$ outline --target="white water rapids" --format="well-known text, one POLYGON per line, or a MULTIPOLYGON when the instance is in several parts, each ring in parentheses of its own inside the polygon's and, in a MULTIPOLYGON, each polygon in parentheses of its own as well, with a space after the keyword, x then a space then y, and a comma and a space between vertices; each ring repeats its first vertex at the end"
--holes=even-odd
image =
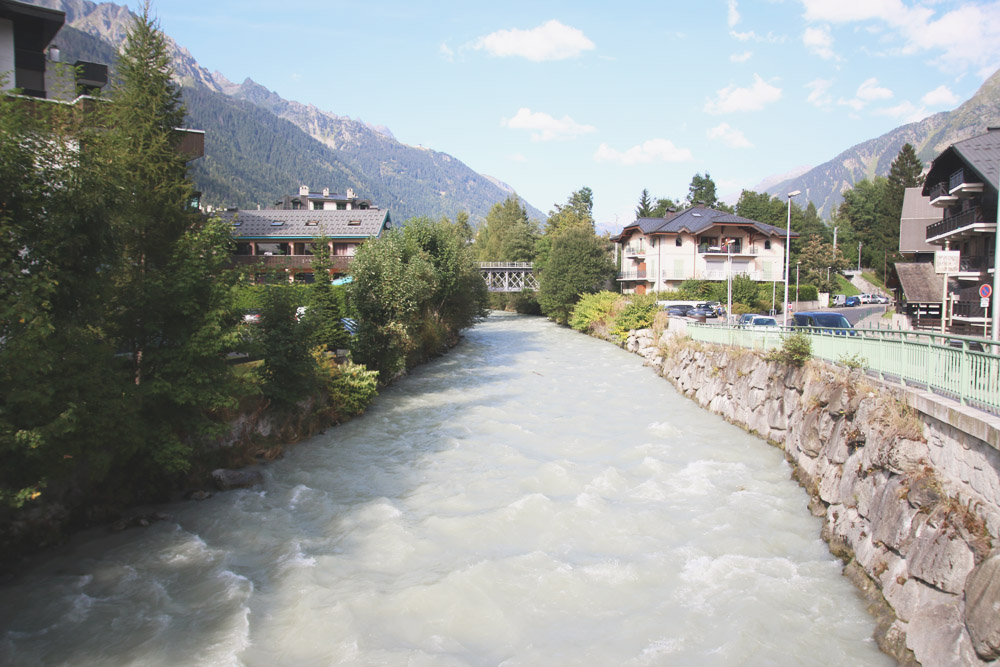
POLYGON ((469 332, 461 346, 386 389, 366 415, 293 447, 284 459, 264 467, 265 486, 163 508, 172 520, 121 533, 85 535, 0 590, 0 664, 24 665, 891 665, 870 638, 875 624, 819 536, 820 526, 778 450, 699 408, 624 350, 533 318, 496 314, 469 332))

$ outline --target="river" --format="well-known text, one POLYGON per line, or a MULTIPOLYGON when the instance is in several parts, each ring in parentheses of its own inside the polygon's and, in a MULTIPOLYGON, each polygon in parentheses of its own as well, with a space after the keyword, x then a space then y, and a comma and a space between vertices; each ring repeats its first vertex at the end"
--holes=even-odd
POLYGON ((534 318, 496 314, 472 330, 457 348, 386 389, 365 415, 292 448, 285 458, 264 467, 265 485, 162 508, 172 518, 146 528, 81 536, 0 590, 0 663, 18 665, 892 665, 871 640, 874 625, 861 599, 819 537, 820 528, 780 451, 695 406, 626 351, 534 318))

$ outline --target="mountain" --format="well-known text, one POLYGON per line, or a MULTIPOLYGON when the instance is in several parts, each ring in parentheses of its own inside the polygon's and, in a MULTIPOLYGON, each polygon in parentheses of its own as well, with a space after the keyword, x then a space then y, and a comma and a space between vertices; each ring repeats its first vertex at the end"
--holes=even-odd
MULTIPOLYGON (((460 211, 468 211, 473 221, 484 218, 491 207, 515 192, 500 180, 477 173, 452 155, 422 147, 409 146, 396 140, 390 129, 321 110, 312 105, 286 100, 248 78, 239 85, 200 66, 190 53, 167 37, 176 79, 181 86, 190 127, 206 130, 206 157, 192 162, 191 175, 206 204, 247 208, 266 205, 306 184, 315 191, 326 187, 341 193, 349 188, 390 211, 398 222, 417 215, 453 217, 460 211)), ((34 0, 33 4, 58 9, 67 13, 67 24, 55 39, 68 63, 79 59, 112 64, 132 20, 128 9, 112 3, 95 3, 88 0, 34 0)), ((530 216, 544 221, 545 214, 523 201, 530 216)))
POLYGON ((822 216, 828 216, 842 202, 842 193, 858 181, 876 176, 888 175, 891 163, 905 143, 912 144, 925 167, 951 144, 986 132, 988 127, 1000 125, 1000 69, 980 86, 980 90, 954 111, 937 113, 920 121, 901 126, 874 139, 860 143, 844 151, 831 160, 812 169, 803 174, 786 179, 765 189, 769 194, 781 197, 790 191, 802 190, 807 198, 799 202, 813 201, 822 216))

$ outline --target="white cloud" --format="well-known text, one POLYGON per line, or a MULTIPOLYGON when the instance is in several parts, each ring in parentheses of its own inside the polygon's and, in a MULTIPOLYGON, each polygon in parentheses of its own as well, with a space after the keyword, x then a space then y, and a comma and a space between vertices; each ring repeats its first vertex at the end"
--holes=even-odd
POLYGON ((752 51, 748 51, 750 50, 744 52, 730 55, 729 62, 738 63, 742 63, 748 61, 752 56, 752 51))
POLYGON ((807 27, 803 35, 803 43, 811 52, 826 60, 836 59, 836 55, 832 49, 833 39, 827 26, 817 28, 807 27))
POLYGON ((731 30, 729 34, 730 36, 739 41, 750 41, 768 43, 782 43, 786 40, 784 36, 777 36, 770 32, 765 35, 757 35, 754 31, 738 32, 731 30))
POLYGON ((931 50, 940 50, 945 66, 974 67, 981 73, 990 74, 1000 61, 1000 0, 991 0, 977 4, 963 3, 953 9, 939 12, 931 8, 935 3, 916 4, 910 7, 900 0, 801 0, 805 10, 804 16, 807 21, 836 23, 875 22, 883 25, 903 43, 902 52, 908 54, 931 50))
POLYGON ((621 152, 602 143, 594 155, 594 160, 600 162, 614 162, 624 165, 645 164, 655 162, 681 162, 688 161, 693 157, 689 149, 676 147, 671 141, 659 138, 655 138, 644 142, 625 151, 621 152))
POLYGON ((452 62, 454 57, 454 52, 450 49, 446 43, 441 43, 439 48, 439 52, 447 61, 452 62))
POLYGON ((730 34, 731 36, 739 41, 748 41, 756 39, 756 35, 753 31, 741 32, 731 31, 730 34))
POLYGON ((527 159, 524 155, 517 153, 506 156, 508 160, 519 163, 526 163, 527 159))
POLYGON ((533 61, 559 60, 578 57, 585 51, 594 49, 596 45, 579 30, 565 25, 553 19, 535 28, 528 30, 511 29, 498 31, 479 38, 473 44, 473 48, 486 51, 492 55, 500 57, 517 56, 533 61))
POLYGON ((740 15, 738 11, 736 0, 728 0, 728 15, 727 20, 729 28, 733 28, 740 20, 740 15))
POLYGON ((918 108, 908 101, 905 101, 893 107, 879 109, 873 111, 874 114, 887 116, 901 120, 906 123, 916 122, 923 119, 928 115, 926 109, 922 107, 918 108))
POLYGON ((817 79, 806 84, 806 88, 811 89, 806 101, 820 108, 829 107, 833 102, 832 98, 828 93, 834 83, 831 80, 817 79))
POLYGON ((942 85, 937 88, 925 94, 921 99, 921 103, 927 106, 934 107, 938 107, 945 106, 950 107, 955 105, 959 102, 959 98, 945 85, 942 85))
POLYGON ((860 85, 856 93, 857 98, 866 102, 871 101, 889 99, 893 97, 893 91, 878 85, 878 80, 874 77, 866 80, 860 85))
POLYGON ((753 84, 747 88, 741 88, 731 85, 717 91, 717 99, 706 101, 705 111, 712 114, 719 114, 748 111, 756 111, 762 109, 767 105, 781 99, 782 90, 764 81, 759 75, 755 74, 753 84))
POLYGON ((707 136, 711 139, 721 141, 731 148, 751 148, 753 145, 743 134, 740 130, 734 128, 727 123, 721 123, 721 124, 707 131, 707 136))
POLYGON ((558 120, 545 112, 533 112, 528 108, 520 108, 512 119, 501 118, 501 125, 514 129, 521 129, 534 131, 531 137, 532 141, 544 141, 572 139, 580 135, 596 131, 594 126, 579 124, 567 115, 558 120))

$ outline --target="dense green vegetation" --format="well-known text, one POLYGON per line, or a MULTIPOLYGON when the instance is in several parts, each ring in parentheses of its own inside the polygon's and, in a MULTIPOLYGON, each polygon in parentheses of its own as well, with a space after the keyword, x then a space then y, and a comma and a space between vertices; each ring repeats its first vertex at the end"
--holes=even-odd
MULTIPOLYGON (((465 215, 452 222, 422 219, 363 247, 354 284, 370 286, 367 257, 379 258, 377 287, 350 295, 323 278, 310 285, 248 285, 246 276, 231 268, 231 228, 190 208, 193 185, 174 128, 184 125, 185 110, 172 79, 164 38, 146 7, 131 29, 108 100, 83 114, 78 107, 26 103, 22 98, 0 95, 0 380, 0 540, 7 558, 22 546, 57 538, 62 525, 103 519, 127 504, 157 499, 218 463, 247 456, 241 449, 218 446, 239 410, 268 410, 278 421, 299 422, 307 410, 311 424, 338 422, 362 411, 375 395, 380 371, 385 378, 400 367, 370 353, 402 342, 405 365, 437 352, 483 314, 487 294, 468 245, 472 233, 465 215), (332 352, 352 348, 357 359, 371 360, 376 371, 335 358, 332 352), (352 341, 341 321, 347 315, 361 317, 359 336, 352 341), (393 317, 382 318, 372 297, 382 298, 393 317), (258 310, 260 322, 244 321, 244 311, 258 310), (256 360, 239 367, 240 352, 256 360), (23 521, 28 516, 47 516, 44 522, 23 521)), ((327 244, 314 244, 314 271, 321 276, 330 266, 327 244)))

